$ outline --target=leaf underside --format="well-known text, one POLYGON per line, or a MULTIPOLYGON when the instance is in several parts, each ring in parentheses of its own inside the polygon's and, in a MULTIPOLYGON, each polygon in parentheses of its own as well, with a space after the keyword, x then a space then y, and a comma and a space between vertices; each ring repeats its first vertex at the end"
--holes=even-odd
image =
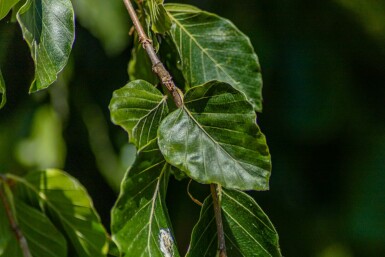
POLYGON ((156 33, 163 34, 170 30, 172 23, 170 18, 167 12, 164 7, 163 2, 165 1, 161 0, 145 0, 144 5, 144 6, 150 17, 151 27, 152 31, 156 33))
POLYGON ((171 224, 168 215, 165 203, 165 198, 170 170, 170 166, 165 161, 157 146, 155 139, 139 152, 136 160, 134 164, 128 172, 122 183, 121 193, 112 211, 112 221, 111 223, 112 237, 123 256, 142 256, 165 257, 175 257, 179 256, 172 234, 171 224))
POLYGON ((111 118, 114 123, 123 127, 129 134, 130 141, 136 145, 137 149, 140 149, 153 139, 157 137, 157 130, 161 121, 168 113, 166 98, 161 92, 148 82, 141 80, 137 80, 128 83, 127 85, 122 88, 115 91, 111 100, 110 106, 111 118))
MULTIPOLYGON (((245 193, 237 190, 226 190, 222 189, 222 215, 224 230, 227 255, 234 257, 252 257, 263 256, 280 257, 281 256, 278 240, 278 235, 274 227, 266 215, 253 199, 245 193)), ((217 233, 212 200, 209 196, 205 201, 201 211, 200 219, 194 228, 192 233, 191 242, 187 257, 199 256, 206 257, 210 257, 215 256, 218 248, 217 241, 217 233)))
POLYGON ((226 83, 216 81, 212 81, 203 85, 192 88, 185 94, 184 107, 169 114, 162 122, 158 130, 159 146, 165 158, 169 163, 183 171, 189 176, 199 182, 207 184, 216 183, 228 188, 244 190, 267 190, 271 167, 270 156, 265 138, 256 123, 256 116, 254 110, 243 94, 226 83))
POLYGON ((248 37, 241 32, 228 20, 188 5, 174 4, 167 4, 165 6, 174 24, 171 29, 171 35, 179 52, 182 62, 182 69, 185 79, 189 86, 197 86, 211 80, 217 80, 227 82, 245 94, 257 112, 262 110, 262 80, 261 71, 257 55, 256 55, 248 37))
POLYGON ((71 2, 70 0, 27 0, 17 13, 17 19, 22 30, 24 39, 27 41, 35 64, 35 76, 30 88, 30 93, 46 88, 50 85, 57 79, 57 75, 64 67, 68 60, 74 39, 74 14, 71 2))

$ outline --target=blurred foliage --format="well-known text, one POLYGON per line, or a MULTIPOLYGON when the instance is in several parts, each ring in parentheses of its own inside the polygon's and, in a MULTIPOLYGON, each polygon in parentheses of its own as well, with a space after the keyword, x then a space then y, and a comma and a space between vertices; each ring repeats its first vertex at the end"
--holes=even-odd
MULTIPOLYGON (((264 82, 264 112, 258 115, 258 122, 265 133, 271 151, 273 163, 270 191, 252 194, 274 223, 280 236, 283 256, 348 257, 385 256, 385 122, 385 22, 385 2, 380 0, 363 1, 353 0, 309 1, 302 0, 280 1, 258 0, 231 1, 199 0, 186 0, 178 2, 192 4, 232 20, 251 40, 260 60, 264 82)), ((97 12, 99 4, 92 2, 92 8, 80 10, 80 1, 73 1, 78 17, 75 43, 70 63, 65 70, 61 79, 49 90, 31 95, 26 94, 34 72, 27 45, 22 40, 20 29, 11 20, 10 13, 0 25, 0 66, 7 88, 7 103, 0 113, 0 172, 25 173, 29 168, 20 161, 21 143, 33 138, 53 138, 46 151, 51 154, 60 153, 59 148, 66 149, 64 168, 83 183, 92 197, 104 223, 108 227, 110 210, 116 198, 117 182, 134 159, 132 146, 128 145, 126 133, 109 121, 108 105, 113 91, 128 82, 127 65, 131 52, 127 36, 130 22, 119 1, 105 1, 97 12), (54 135, 41 129, 31 129, 40 112, 46 114, 45 126, 60 126, 63 132, 54 135), (53 142, 63 138, 65 146, 53 142), (110 14, 116 11, 116 17, 108 18, 110 14), (115 19, 122 25, 113 25, 115 19), (109 39, 116 43, 105 43, 109 39)), ((188 180, 177 183, 172 179, 167 198, 169 208, 174 210, 171 216, 182 254, 186 250, 192 226, 198 220, 200 207, 193 204, 185 192, 188 180)), ((193 196, 202 201, 208 193, 207 187, 193 182, 190 189, 193 196)))

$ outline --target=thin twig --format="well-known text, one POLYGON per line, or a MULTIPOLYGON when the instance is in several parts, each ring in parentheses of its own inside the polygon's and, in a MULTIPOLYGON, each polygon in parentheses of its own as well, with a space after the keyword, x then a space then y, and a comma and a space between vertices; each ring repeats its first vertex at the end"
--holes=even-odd
POLYGON ((218 199, 217 185, 213 184, 210 184, 210 187, 213 200, 214 209, 216 222, 218 239, 218 243, 219 257, 227 257, 225 241, 225 237, 224 233, 223 226, 221 211, 221 204, 219 198, 218 199))
MULTIPOLYGON (((24 257, 32 257, 32 255, 30 252, 27 241, 20 229, 15 219, 10 206, 6 197, 3 191, 3 187, 0 187, 0 197, 2 202, 8 219, 12 229, 16 236, 16 238, 22 251, 24 257)), ((1 176, 0 181, 1 181, 5 184, 7 182, 6 178, 3 177, 5 176, 1 176)))
POLYGON ((202 202, 201 202, 197 199, 194 197, 193 196, 190 192, 190 185, 192 181, 192 179, 190 179, 190 181, 188 183, 187 188, 187 192, 191 200, 195 203, 200 206, 203 206, 202 202))
POLYGON ((162 83, 169 91, 173 97, 176 106, 179 108, 183 106, 183 98, 181 93, 174 83, 170 74, 165 68, 163 64, 160 60, 156 53, 151 41, 146 34, 141 24, 134 8, 130 0, 123 0, 124 3, 133 22, 134 27, 138 34, 139 41, 142 45, 150 59, 152 64, 152 69, 154 73, 156 73, 162 83))

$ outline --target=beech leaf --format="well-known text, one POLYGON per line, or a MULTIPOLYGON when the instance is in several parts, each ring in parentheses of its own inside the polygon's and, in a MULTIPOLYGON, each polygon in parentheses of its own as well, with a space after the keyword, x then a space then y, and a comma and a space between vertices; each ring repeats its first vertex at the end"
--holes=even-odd
MULTIPOLYGON (((261 256, 282 257, 278 241, 278 235, 274 227, 268 217, 253 199, 245 193, 237 190, 228 190, 222 189, 221 194, 222 216, 224 230, 227 255, 233 257, 254 257, 261 256)), ((209 196, 205 201, 201 211, 200 219, 194 228, 192 234, 190 246, 187 257, 199 256, 204 257, 210 257, 215 256, 218 248, 217 237, 217 231, 212 200, 209 196)))
POLYGON ((176 243, 172 234, 172 230, 165 203, 165 199, 170 171, 170 165, 167 164, 158 148, 156 140, 154 140, 138 152, 136 160, 134 164, 127 173, 122 183, 122 186, 118 200, 112 210, 112 223, 111 221, 112 238, 118 247, 123 256, 179 257, 179 255, 176 247, 176 243))
POLYGON ((4 18, 9 12, 16 3, 20 1, 18 0, 0 0, 0 20, 4 18))
POLYGON ((168 31, 170 30, 172 23, 170 18, 163 4, 164 0, 145 0, 144 5, 147 13, 148 12, 150 16, 151 25, 151 29, 156 33, 163 34, 168 31))
POLYGON ((171 35, 179 52, 182 63, 182 71, 188 86, 196 86, 207 82, 211 80, 217 80, 227 82, 245 94, 257 112, 262 110, 262 80, 261 71, 257 55, 256 55, 248 37, 236 28, 235 25, 228 20, 211 13, 203 11, 195 7, 181 4, 169 4, 165 6, 174 24, 171 29, 171 35))
POLYGON ((160 123, 167 113, 168 113, 167 100, 166 96, 163 96, 161 92, 148 82, 141 80, 137 80, 128 83, 127 85, 120 89, 114 91, 109 108, 111 113, 111 118, 114 123, 124 128, 129 133, 130 142, 134 143, 138 149, 140 149, 153 139, 157 137, 157 130, 160 123))
MULTIPOLYGON (((67 240, 68 249, 71 256, 86 256, 101 257, 106 256, 108 249, 108 245, 107 234, 102 225, 99 217, 94 208, 91 200, 86 191, 79 182, 62 171, 53 169, 49 169, 43 171, 33 172, 22 178, 11 175, 7 175, 8 180, 13 181, 12 192, 15 198, 19 199, 30 206, 36 211, 30 213, 31 217, 24 213, 24 221, 20 220, 20 226, 23 231, 28 231, 28 223, 32 223, 34 218, 37 219, 42 216, 48 217, 60 233, 64 235, 67 240)), ((41 240, 39 247, 46 247, 46 244, 53 244, 48 240, 41 240)), ((20 209, 26 206, 17 207, 18 202, 15 202, 16 212, 21 213, 20 209)), ((57 256, 55 255, 48 255, 38 254, 34 256, 57 256)), ((55 236, 61 245, 59 236, 55 236)), ((35 240, 36 235, 29 237, 35 240)), ((41 222, 49 222, 42 218, 41 222)), ((51 229, 51 235, 55 232, 51 229)), ((41 230, 41 227, 36 230, 41 230)))
POLYGON ((216 183, 228 188, 244 190, 267 190, 271 167, 270 156, 265 138, 256 123, 256 116, 252 106, 243 94, 225 82, 212 81, 203 85, 191 88, 186 94, 184 100, 184 107, 169 114, 162 122, 158 130, 159 147, 165 158, 169 163, 183 171, 190 177, 202 183, 216 183))
POLYGON ((74 12, 70 0, 27 0, 25 4, 20 8, 17 14, 17 19, 23 33, 24 38, 28 43, 35 66, 35 76, 30 88, 30 93, 35 92, 48 87, 57 79, 57 75, 64 67, 68 60, 74 39, 74 12))

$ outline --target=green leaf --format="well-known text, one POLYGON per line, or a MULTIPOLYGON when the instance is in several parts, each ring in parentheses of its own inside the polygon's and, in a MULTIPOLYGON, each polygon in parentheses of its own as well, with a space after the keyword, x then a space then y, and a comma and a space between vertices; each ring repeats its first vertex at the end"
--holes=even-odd
MULTIPOLYGON (((12 215, 15 223, 17 224, 18 228, 26 240, 26 245, 33 256, 50 257, 67 257, 67 247, 65 238, 55 227, 45 214, 19 200, 11 195, 11 199, 6 199, 10 202, 7 202, 9 206, 14 206, 12 215)), ((6 214, 4 206, 2 202, 0 202, 0 218, 1 222, 0 229, 0 234, 2 235, 2 239, 0 239, 0 256, 23 257, 18 239, 17 239, 15 231, 11 227, 8 216, 6 214)))
POLYGON ((50 85, 57 79, 57 75, 64 67, 68 60, 74 39, 74 12, 70 0, 28 0, 20 9, 17 14, 17 19, 23 32, 23 36, 30 48, 32 57, 35 64, 35 77, 30 88, 30 93, 46 88, 50 85))
POLYGON ((213 14, 203 11, 188 5, 169 4, 166 8, 170 15, 171 19, 175 24, 171 30, 171 35, 179 51, 182 62, 182 71, 189 86, 194 86, 202 84, 212 80, 218 80, 226 82, 230 84, 245 94, 257 112, 262 110, 262 80, 261 71, 257 55, 256 55, 248 37, 241 32, 228 20, 213 14))
POLYGON ((149 13, 151 22, 151 29, 156 33, 164 34, 165 33, 170 30, 172 23, 170 18, 163 4, 164 0, 145 0, 145 2, 144 6, 147 13, 149 13))
POLYGON ((0 92, 1 98, 0 105, 0 109, 5 105, 6 101, 6 91, 5 82, 3 78, 3 76, 0 68, 0 92))
MULTIPOLYGON (((280 257, 281 256, 278 240, 278 235, 274 227, 267 216, 254 200, 244 192, 222 189, 221 199, 222 209, 222 215, 226 247, 228 256, 237 257, 250 257, 265 256, 280 257)), ((216 256, 217 248, 217 233, 213 205, 211 197, 208 197, 205 201, 201 211, 201 216, 192 233, 191 242, 187 257, 199 256, 206 257, 216 256)))
POLYGON ((127 85, 120 89, 114 91, 109 108, 111 113, 111 118, 114 123, 123 127, 128 133, 131 141, 140 149, 157 136, 157 130, 161 121, 168 112, 166 97, 161 94, 161 92, 148 82, 141 80, 137 80, 128 83, 127 85))
POLYGON ((13 188, 15 197, 17 197, 28 204, 41 211, 51 219, 53 223, 66 237, 68 241, 69 249, 74 252, 68 252, 72 256, 88 256, 99 257, 106 256, 108 249, 108 244, 107 235, 94 208, 91 200, 86 191, 78 181, 61 171, 52 169, 30 173, 24 178, 16 177, 12 175, 6 175, 11 181, 15 181, 16 185, 13 188))
POLYGON ((124 50, 128 43, 129 39, 128 32, 130 28, 129 17, 127 11, 124 7, 123 1, 89 0, 73 0, 73 5, 75 10, 77 21, 79 21, 81 25, 88 29, 94 36, 100 40, 108 54, 117 54, 124 50))
POLYGON ((0 0, 0 20, 4 18, 9 12, 12 8, 19 0, 0 0))
POLYGON ((185 106, 173 112, 163 120, 158 130, 158 137, 160 149, 168 162, 185 172, 188 176, 202 183, 216 183, 228 188, 247 190, 267 190, 271 167, 270 156, 265 138, 256 123, 256 115, 251 105, 243 94, 226 83, 216 81, 212 81, 203 85, 192 88, 186 93, 184 102, 185 106))
POLYGON ((172 230, 165 203, 165 198, 170 170, 170 166, 165 161, 157 146, 156 140, 154 140, 140 151, 134 164, 128 172, 122 183, 121 192, 117 201, 112 211, 112 223, 111 228, 112 234, 112 238, 118 247, 123 256, 146 256, 161 257, 170 256, 175 257, 179 256, 172 234, 172 230))

